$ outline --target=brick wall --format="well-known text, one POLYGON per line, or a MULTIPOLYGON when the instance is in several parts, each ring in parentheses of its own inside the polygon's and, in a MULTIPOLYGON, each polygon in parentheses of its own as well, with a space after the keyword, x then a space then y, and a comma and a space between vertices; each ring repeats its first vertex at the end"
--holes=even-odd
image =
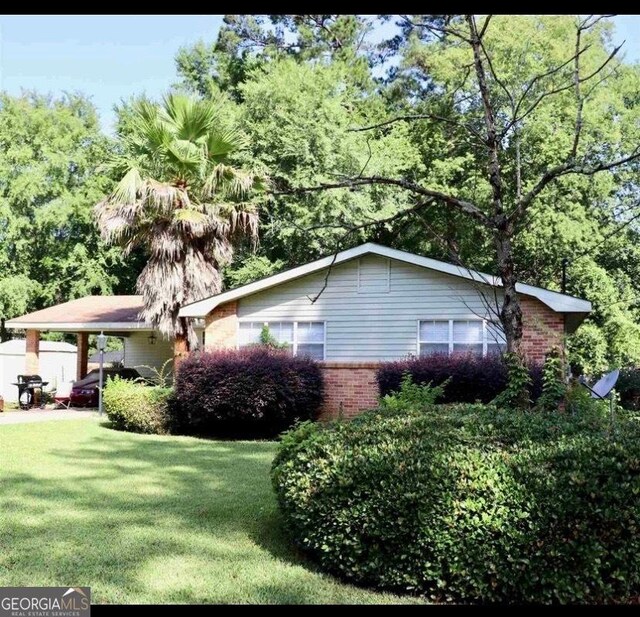
POLYGON ((520 296, 520 300, 523 314, 523 351, 527 358, 537 362, 543 362, 546 354, 550 348, 557 346, 564 350, 564 316, 553 311, 537 299, 526 296, 520 296))
POLYGON ((205 319, 205 350, 210 351, 217 349, 231 348, 235 348, 237 343, 237 302, 233 301, 221 305, 215 308, 205 319))
POLYGON ((352 417, 364 410, 374 407, 378 400, 378 388, 375 374, 379 363, 353 363, 325 362, 321 364, 325 383, 325 400, 319 416, 323 419, 331 419, 337 417, 341 414, 345 417, 352 417))
POLYGON ((29 329, 26 330, 25 355, 25 361, 24 374, 31 375, 40 373, 39 360, 39 353, 40 331, 29 329))

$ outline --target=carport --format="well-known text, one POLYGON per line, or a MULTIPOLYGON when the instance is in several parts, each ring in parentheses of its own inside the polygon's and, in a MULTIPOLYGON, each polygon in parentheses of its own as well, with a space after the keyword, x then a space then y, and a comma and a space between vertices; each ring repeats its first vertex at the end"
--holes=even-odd
POLYGON ((77 354, 76 379, 81 379, 87 374, 88 356, 88 338, 90 334, 98 334, 102 332, 108 336, 124 337, 125 341, 125 351, 129 340, 129 353, 125 355, 129 362, 142 365, 159 366, 174 353, 172 342, 165 341, 153 330, 152 326, 139 320, 138 315, 142 308, 142 297, 137 295, 124 295, 122 296, 88 296, 66 302, 12 319, 6 322, 6 328, 25 330, 26 348, 24 374, 39 374, 40 364, 40 336, 42 332, 66 332, 75 334, 77 341, 77 354))

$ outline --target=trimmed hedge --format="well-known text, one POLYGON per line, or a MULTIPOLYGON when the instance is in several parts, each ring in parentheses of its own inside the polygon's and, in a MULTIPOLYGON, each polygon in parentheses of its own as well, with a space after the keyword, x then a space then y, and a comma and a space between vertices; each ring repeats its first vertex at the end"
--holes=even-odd
MULTIPOLYGON (((446 403, 478 402, 487 403, 491 401, 506 388, 507 380, 507 370, 501 356, 479 357, 473 354, 435 354, 430 356, 425 356, 384 363, 379 368, 376 375, 381 396, 387 395, 399 389, 403 374, 408 372, 412 377, 414 383, 430 383, 436 387, 451 378, 445 389, 441 402, 446 403)), ((534 402, 540 396, 542 383, 541 379, 542 373, 541 366, 532 363, 528 368, 532 379, 531 398, 534 402)))
POLYGON ((622 418, 613 437, 605 413, 599 407, 576 414, 505 412, 483 405, 434 406, 426 411, 370 411, 348 423, 304 424, 285 436, 272 466, 272 479, 285 522, 296 544, 310 554, 324 569, 353 583, 425 595, 434 601, 537 603, 551 603, 628 601, 640 594, 640 422, 622 418))
POLYGON ((314 418, 323 400, 323 380, 320 366, 310 358, 292 356, 285 351, 259 346, 236 350, 228 350, 191 355, 181 363, 175 382, 176 399, 172 409, 174 431, 192 434, 252 437, 274 437, 299 421, 314 418))
POLYGON ((122 379, 118 376, 107 379, 103 394, 104 411, 114 427, 120 430, 143 433, 162 434, 168 432, 168 406, 172 393, 172 389, 155 386, 149 386, 142 383, 122 379))

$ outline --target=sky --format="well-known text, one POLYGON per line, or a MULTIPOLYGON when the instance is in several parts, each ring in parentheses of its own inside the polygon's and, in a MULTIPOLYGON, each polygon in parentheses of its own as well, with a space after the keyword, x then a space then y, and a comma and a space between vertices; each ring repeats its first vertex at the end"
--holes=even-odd
MULTIPOLYGON (((204 15, 42 16, 0 16, 0 89, 18 95, 22 89, 34 89, 42 93, 83 92, 89 96, 98 109, 103 129, 112 132, 115 117, 113 106, 135 94, 145 93, 155 99, 177 81, 174 60, 177 50, 201 40, 214 41, 222 21, 222 16, 204 15)), ((640 15, 615 16, 616 30, 615 43, 626 41, 624 48, 626 60, 640 61, 640 15)))

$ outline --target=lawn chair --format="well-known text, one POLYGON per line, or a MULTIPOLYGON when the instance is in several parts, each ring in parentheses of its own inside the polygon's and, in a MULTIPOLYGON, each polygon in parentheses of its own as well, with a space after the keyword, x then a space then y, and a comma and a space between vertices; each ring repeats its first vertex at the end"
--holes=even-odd
POLYGON ((70 394, 73 386, 73 382, 63 382, 58 385, 53 398, 57 408, 62 408, 69 409, 71 404, 70 394))

